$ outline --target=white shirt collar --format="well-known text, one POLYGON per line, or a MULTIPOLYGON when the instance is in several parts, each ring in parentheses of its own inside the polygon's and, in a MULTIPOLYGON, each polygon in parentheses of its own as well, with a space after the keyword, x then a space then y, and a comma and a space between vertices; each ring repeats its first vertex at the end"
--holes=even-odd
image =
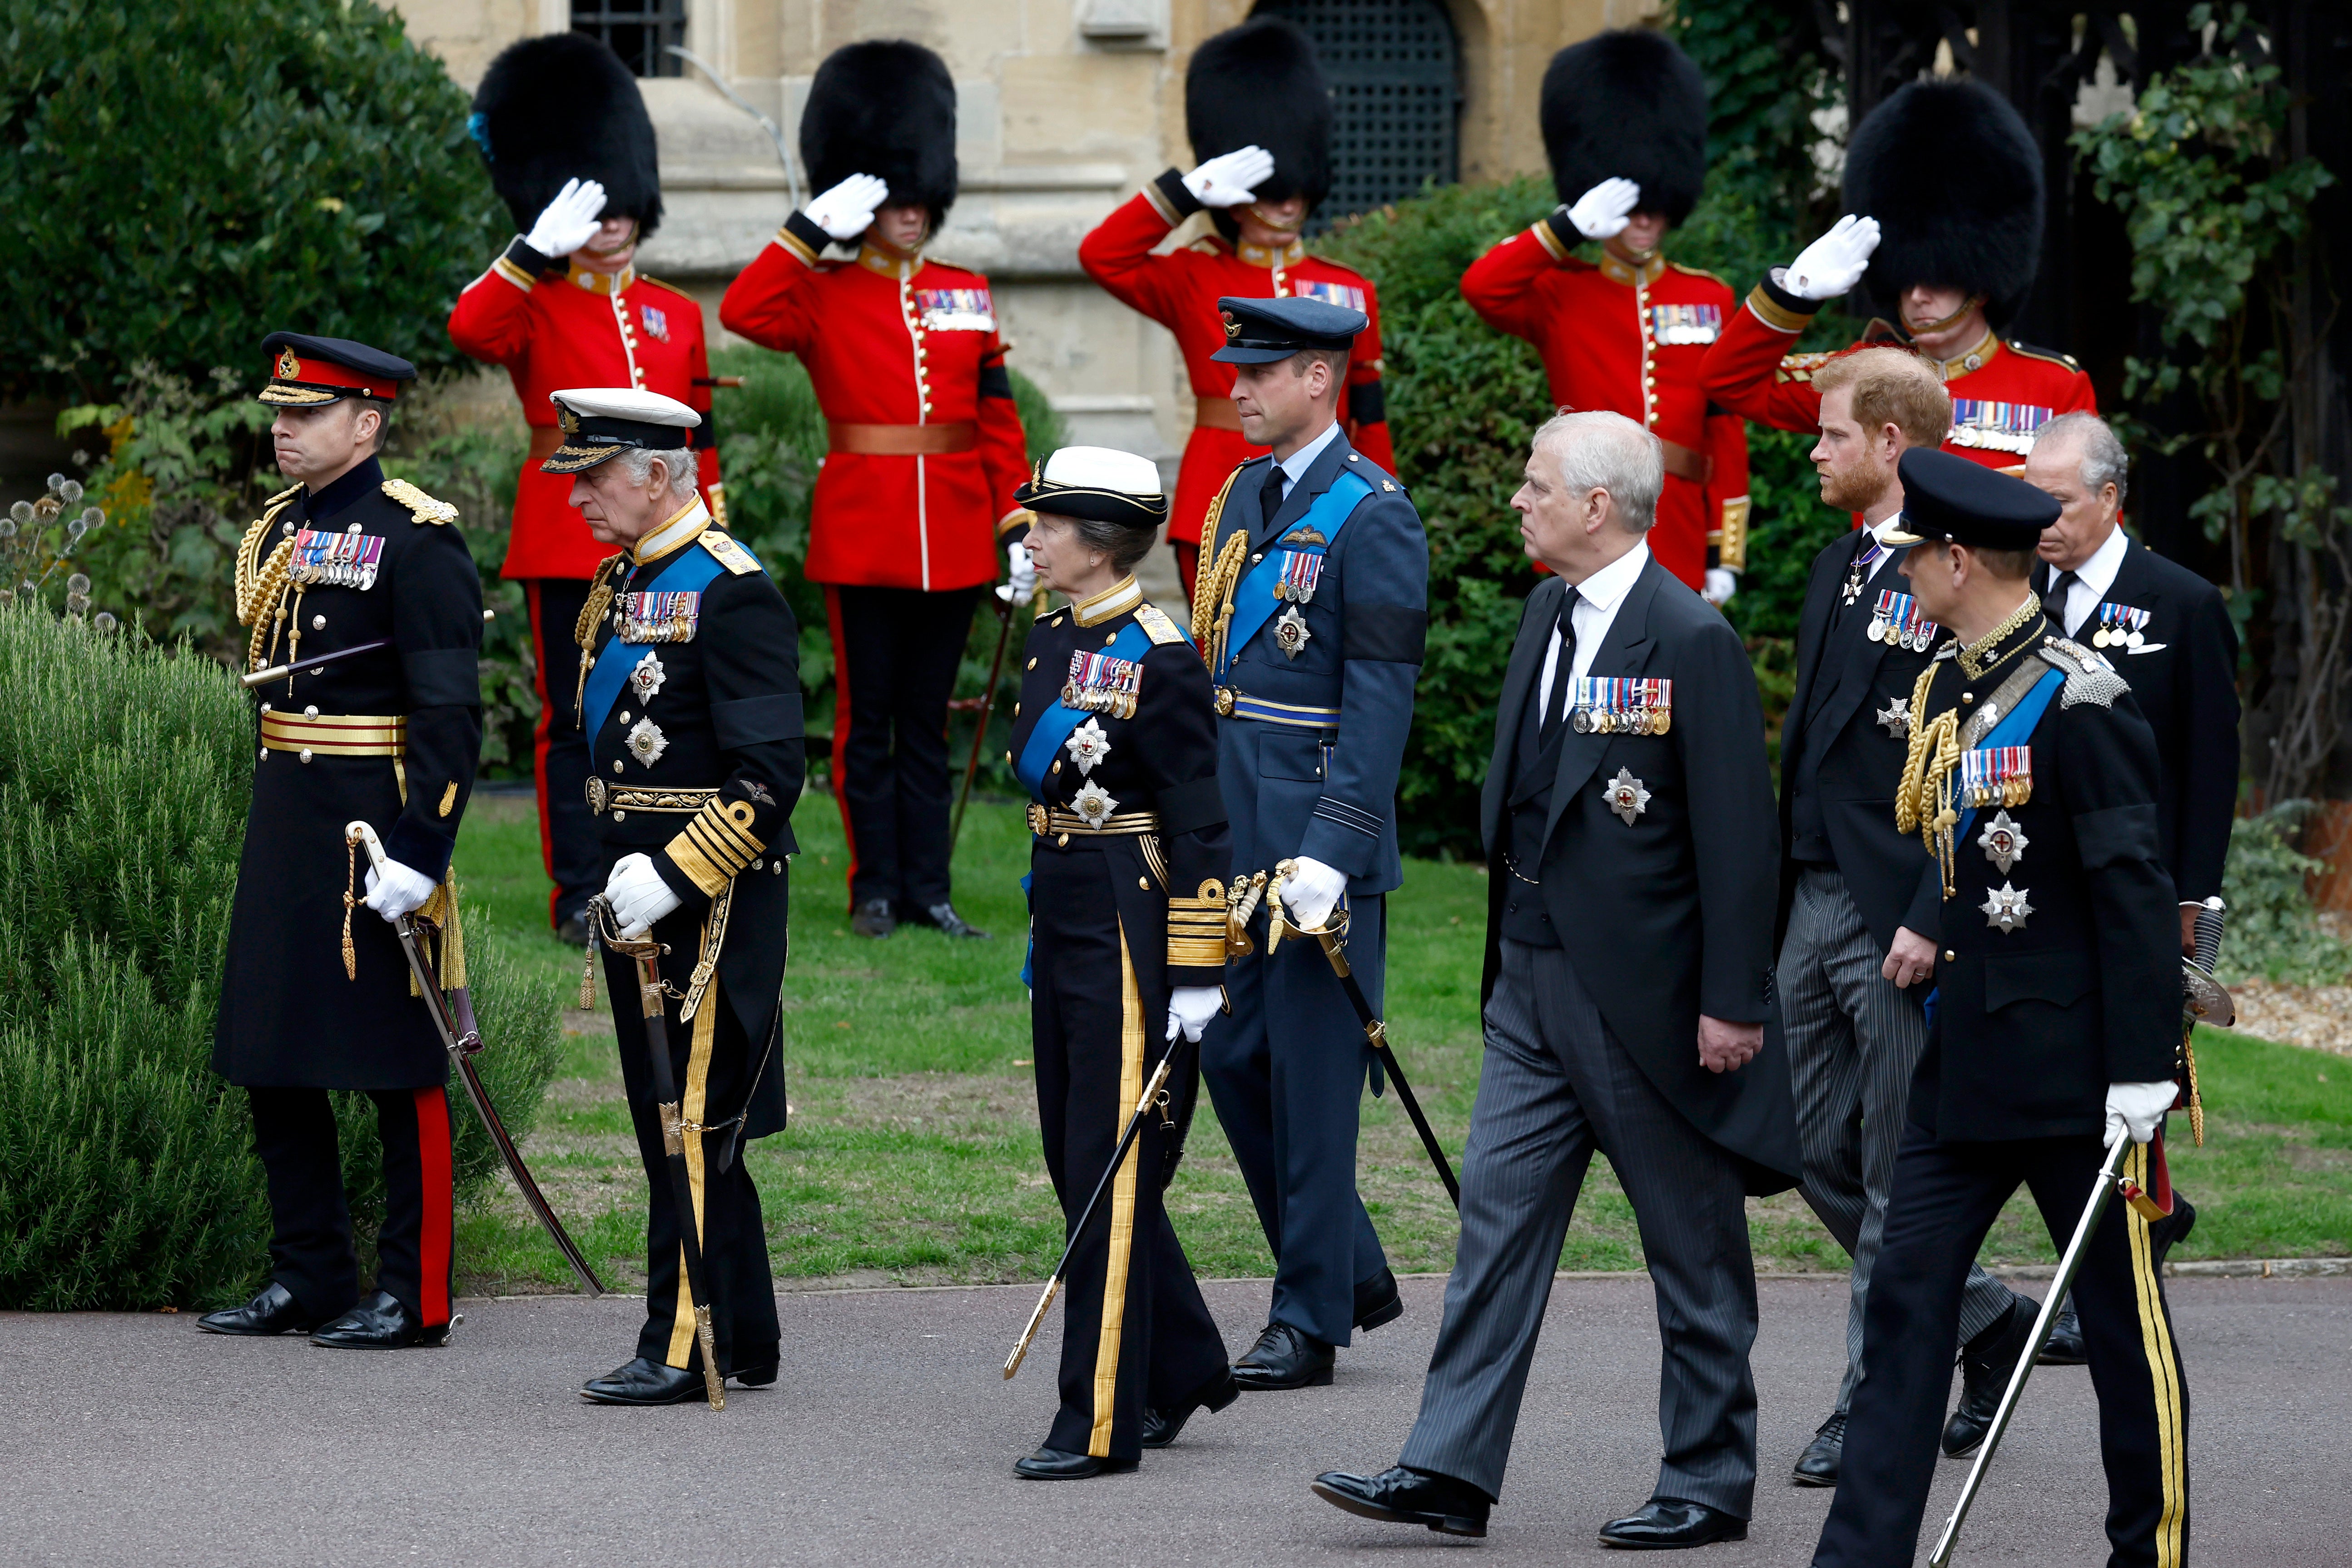
POLYGON ((1285 491, 1286 499, 1290 489, 1303 480, 1309 468, 1321 454, 1339 435, 1339 426, 1336 420, 1320 436, 1283 460, 1278 465, 1286 476, 1285 491))
POLYGON ((1644 539, 1623 555, 1588 576, 1582 584, 1571 586, 1569 591, 1596 610, 1612 612, 1633 585, 1651 556, 1644 539))
MULTIPOLYGON (((1582 584, 1568 586, 1570 626, 1576 637, 1575 654, 1569 675, 1573 679, 1588 674, 1624 599, 1651 557, 1644 539, 1624 555, 1589 576, 1582 584)), ((1559 655, 1564 645, 1556 630, 1547 652, 1538 684, 1538 700, 1548 711, 1559 669, 1559 655)))
POLYGON ((2101 544, 2081 566, 2075 569, 2079 592, 2087 589, 2095 603, 2106 595, 2112 587, 2128 547, 2128 540, 2119 522, 2101 544))

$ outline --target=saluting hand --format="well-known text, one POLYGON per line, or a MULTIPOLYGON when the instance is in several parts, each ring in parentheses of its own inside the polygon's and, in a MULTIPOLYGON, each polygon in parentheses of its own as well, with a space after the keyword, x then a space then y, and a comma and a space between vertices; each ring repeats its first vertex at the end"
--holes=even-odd
POLYGON ((1640 198, 1640 185, 1632 180, 1612 176, 1586 191, 1566 212, 1570 224, 1587 239, 1602 240, 1615 237, 1626 227, 1640 198))
POLYGON ((1841 217, 1832 229, 1808 246, 1785 271, 1783 283, 1790 291, 1809 301, 1823 301, 1848 293, 1861 279, 1880 239, 1880 229, 1874 218, 1849 214, 1841 217))
POLYGON ((1204 161, 1182 178, 1182 184, 1204 207, 1227 208, 1253 201, 1256 188, 1266 182, 1275 173, 1274 155, 1254 143, 1204 161))
POLYGON ((1760 1023, 1749 1024, 1730 1023, 1702 1015, 1699 1019, 1698 1046, 1701 1063, 1709 1072, 1719 1074, 1738 1069, 1759 1054, 1762 1043, 1763 1026, 1760 1023))
POLYGON ((833 239, 845 241, 860 237, 872 225, 876 212, 888 197, 888 185, 881 178, 863 174, 854 174, 810 201, 803 210, 806 216, 833 239))
POLYGON ((598 181, 575 179, 571 179, 540 214, 524 241, 530 248, 551 258, 567 257, 586 244, 597 232, 606 200, 605 189, 598 181))

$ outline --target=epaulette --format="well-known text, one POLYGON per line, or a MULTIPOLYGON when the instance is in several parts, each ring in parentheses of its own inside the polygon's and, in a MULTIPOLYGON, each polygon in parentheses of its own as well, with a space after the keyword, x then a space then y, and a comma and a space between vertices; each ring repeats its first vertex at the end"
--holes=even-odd
POLYGON ((1139 603, 1132 613, 1136 622, 1145 632, 1154 645, 1162 646, 1184 642, 1184 637, 1171 617, 1152 604, 1139 603))
POLYGON ((1692 267, 1669 259, 1667 265, 1670 269, 1677 272, 1707 279, 1729 289, 1730 285, 1725 278, 1712 271, 1692 267))
POLYGON ((656 285, 683 298, 692 299, 682 287, 641 272, 637 275, 639 281, 656 285))
POLYGON ((1831 360, 1840 356, 1836 351, 1810 352, 1782 356, 1776 368, 1776 378, 1782 382, 1809 383, 1816 371, 1831 360))
POLYGON ((2006 346, 2011 351, 2023 356, 2058 364, 2072 372, 2080 374, 2083 368, 2074 358, 2061 352, 2041 348, 2013 340, 2006 340, 2006 346))
POLYGON ((707 529, 698 537, 698 543, 732 575, 742 575, 759 573, 762 568, 751 554, 730 536, 714 529, 707 529))
POLYGON ((459 513, 455 506, 432 497, 406 480, 388 479, 382 484, 383 494, 410 510, 414 523, 446 524, 457 519, 459 513))
POLYGON ((2086 702, 2110 708, 2116 697, 2129 691, 2129 684, 2103 655, 2068 638, 2054 636, 2048 637, 2037 654, 2065 678, 2061 696, 2062 710, 2086 702))

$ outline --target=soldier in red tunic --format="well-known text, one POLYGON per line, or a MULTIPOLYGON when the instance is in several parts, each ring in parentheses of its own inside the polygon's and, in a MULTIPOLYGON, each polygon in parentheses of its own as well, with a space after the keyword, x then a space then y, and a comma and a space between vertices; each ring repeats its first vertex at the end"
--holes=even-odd
POLYGON ((2022 307, 2032 289, 2040 249, 2044 202, 2041 154, 2017 110, 1993 90, 1974 81, 1919 81, 1901 88, 1861 123, 1849 148, 1843 184, 1849 216, 1755 288, 1706 358, 1706 395, 1761 424, 1809 433, 1818 429, 1820 396, 1811 385, 1811 374, 1828 355, 1788 352, 1824 302, 1845 293, 1868 274, 1871 299, 1897 321, 1874 321, 1862 342, 1906 344, 1938 370, 1953 400, 1953 423, 1942 449, 2000 469, 2021 464, 2041 426, 2062 413, 2096 411, 2091 381, 2071 357, 2001 337, 1997 330, 2022 307))
POLYGON ((1001 542, 1024 532, 1028 515, 1013 493, 1029 476, 1025 445, 986 278, 921 255, 956 194, 954 87, 942 60, 908 41, 876 41, 845 46, 816 71, 800 125, 801 153, 816 195, 729 287, 719 314, 729 331, 803 360, 828 425, 829 448, 813 498, 806 575, 824 587, 835 656, 834 785, 849 840, 852 930, 880 938, 904 920, 978 937, 950 903, 946 709, 982 586, 995 579, 1001 542), (835 241, 856 247, 854 260, 822 258, 835 241))
POLYGON ((500 575, 525 584, 539 701, 534 755, 544 865, 553 884, 550 918, 566 941, 584 941, 584 906, 604 884, 603 855, 585 797, 589 749, 574 707, 580 656, 572 633, 599 563, 606 556, 568 502, 571 479, 541 472, 562 438, 551 393, 575 386, 629 386, 681 400, 704 416, 694 434, 702 496, 715 519, 726 520, 710 416, 710 386, 701 309, 693 299, 635 271, 633 255, 662 216, 655 136, 634 77, 604 43, 583 34, 561 33, 523 40, 499 56, 482 79, 470 124, 499 191, 524 232, 459 297, 447 328, 460 351, 508 370, 531 430, 500 575))
POLYGON ((1265 451, 1244 440, 1232 398, 1234 370, 1211 357, 1227 343, 1218 299, 1312 297, 1365 313, 1370 325, 1355 339, 1341 415, 1350 444, 1366 458, 1392 472, 1395 466, 1384 410, 1378 304, 1371 281, 1351 268, 1307 254, 1298 235, 1330 184, 1330 103, 1311 40, 1287 21, 1265 16, 1210 38, 1193 53, 1186 80, 1187 132, 1199 164, 1190 174, 1167 170, 1081 240, 1080 264, 1108 293, 1170 329, 1184 359, 1196 404, 1167 530, 1186 595, 1192 593, 1203 516, 1236 465, 1265 451), (1164 255, 1153 251, 1186 218, 1206 208, 1216 231, 1164 255))
POLYGON ((1565 409, 1613 411, 1643 424, 1663 443, 1667 478, 1648 542, 1663 567, 1717 604, 1729 597, 1743 569, 1748 510, 1747 447, 1743 420, 1710 401, 1701 384, 1701 365, 1734 307, 1733 291, 1714 275, 1670 262, 1657 253, 1665 231, 1686 217, 1700 192, 1706 170, 1706 93, 1696 67, 1674 43, 1653 30, 1609 31, 1558 53, 1546 72, 1540 98, 1540 123, 1561 206, 1478 259, 1461 279, 1462 295, 1489 326, 1529 341, 1543 357, 1553 403, 1565 409), (1587 239, 1603 242, 1597 265, 1572 254, 1587 239))

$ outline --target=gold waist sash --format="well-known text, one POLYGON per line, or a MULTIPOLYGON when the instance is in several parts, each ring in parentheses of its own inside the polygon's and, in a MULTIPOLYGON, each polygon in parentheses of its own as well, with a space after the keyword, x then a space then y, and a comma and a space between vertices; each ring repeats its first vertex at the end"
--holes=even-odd
POLYGON ((311 715, 265 710, 260 717, 261 743, 265 749, 300 754, 307 762, 311 755, 401 758, 405 749, 405 717, 400 716, 311 715))

